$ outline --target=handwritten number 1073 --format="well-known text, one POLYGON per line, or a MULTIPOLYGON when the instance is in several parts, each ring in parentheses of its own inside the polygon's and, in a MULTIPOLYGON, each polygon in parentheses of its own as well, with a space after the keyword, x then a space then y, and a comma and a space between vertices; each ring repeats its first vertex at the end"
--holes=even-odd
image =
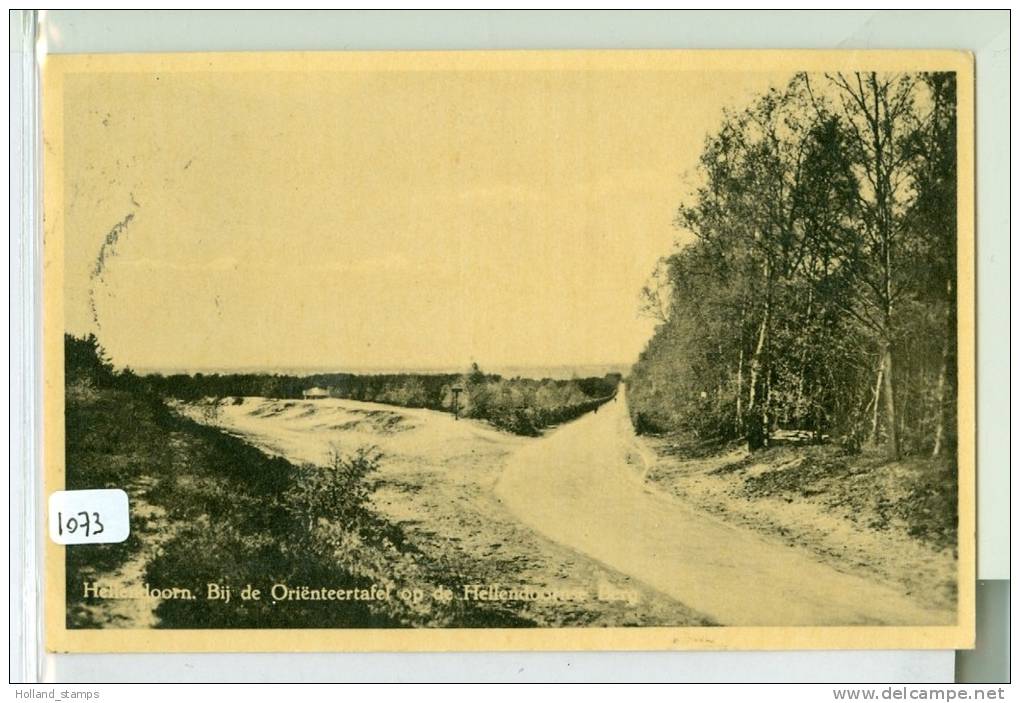
POLYGON ((81 511, 65 520, 61 512, 58 512, 58 534, 63 535, 65 531, 69 534, 75 534, 79 529, 83 529, 86 537, 89 537, 100 534, 104 531, 104 526, 101 522, 99 512, 94 512, 90 513, 86 511, 81 511))

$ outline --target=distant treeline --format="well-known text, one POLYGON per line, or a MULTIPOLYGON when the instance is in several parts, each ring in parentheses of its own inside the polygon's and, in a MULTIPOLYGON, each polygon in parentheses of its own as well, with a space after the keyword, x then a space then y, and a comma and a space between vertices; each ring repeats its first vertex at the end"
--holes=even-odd
POLYGON ((629 377, 628 392, 635 425, 642 432, 684 431, 715 440, 745 438, 751 449, 768 446, 777 428, 802 429, 839 438, 852 451, 869 444, 882 446, 892 460, 904 453, 953 454, 956 436, 957 360, 956 284, 957 188, 956 82, 953 73, 904 74, 838 73, 796 76, 786 88, 769 90, 740 112, 726 112, 719 132, 707 139, 700 161, 701 184, 681 204, 675 224, 695 239, 665 260, 644 292, 646 307, 662 322, 629 377))
MULTIPOLYGON (((120 371, 115 381, 124 387, 136 384, 153 394, 185 401, 244 396, 290 399, 301 398, 304 391, 316 388, 326 389, 331 397, 450 412, 454 409, 454 388, 462 389, 457 400, 459 416, 488 421, 497 427, 518 434, 535 436, 544 428, 570 420, 590 411, 613 396, 621 378, 619 374, 577 379, 545 379, 505 378, 499 375, 485 373, 475 364, 465 374, 432 374, 410 373, 363 375, 344 373, 323 373, 306 376, 267 374, 153 374, 139 376, 128 370, 120 371)), ((65 346, 69 364, 78 357, 87 358, 99 342, 93 337, 82 339, 68 336, 65 346)))
MULTIPOLYGON (((563 380, 546 379, 540 380, 518 378, 510 379, 483 375, 475 365, 470 373, 456 379, 459 386, 464 389, 459 400, 464 416, 488 421, 498 427, 518 434, 532 436, 537 435, 541 429, 571 420, 593 410, 614 396, 621 378, 619 374, 608 374, 604 377, 563 380)), ((448 410, 452 409, 452 396, 444 396, 441 403, 433 409, 448 410)))

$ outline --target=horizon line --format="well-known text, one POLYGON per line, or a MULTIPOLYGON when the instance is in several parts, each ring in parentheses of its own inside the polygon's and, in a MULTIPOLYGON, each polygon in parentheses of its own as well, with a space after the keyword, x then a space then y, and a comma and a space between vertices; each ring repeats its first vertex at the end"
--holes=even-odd
MULTIPOLYGON (((467 373, 471 366, 470 362, 464 365, 389 366, 351 365, 342 366, 324 365, 270 365, 266 364, 237 366, 148 366, 118 365, 122 369, 130 368, 133 372, 140 375, 158 374, 184 374, 193 375, 197 373, 239 374, 246 373, 270 373, 288 375, 345 374, 392 374, 396 373, 445 374, 467 373)), ((494 364, 489 366, 479 363, 480 370, 487 375, 507 375, 507 371, 542 370, 561 370, 603 368, 628 368, 634 365, 633 361, 610 362, 537 364, 494 364)))

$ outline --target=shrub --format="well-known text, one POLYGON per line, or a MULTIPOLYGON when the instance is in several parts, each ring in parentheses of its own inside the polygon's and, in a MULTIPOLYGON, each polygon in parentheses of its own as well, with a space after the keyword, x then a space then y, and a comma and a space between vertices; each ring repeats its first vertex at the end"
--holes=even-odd
POLYGON ((381 454, 373 447, 361 447, 348 455, 335 448, 330 454, 326 466, 304 465, 297 470, 293 484, 287 495, 287 504, 299 523, 311 529, 321 521, 347 523, 357 522, 364 511, 376 484, 370 477, 377 471, 381 454))

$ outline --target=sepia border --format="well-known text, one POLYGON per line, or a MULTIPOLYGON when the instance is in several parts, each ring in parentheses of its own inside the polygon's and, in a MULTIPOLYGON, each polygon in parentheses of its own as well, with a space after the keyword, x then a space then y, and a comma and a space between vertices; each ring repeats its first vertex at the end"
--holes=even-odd
POLYGON ((957 73, 957 201, 959 539, 957 625, 940 627, 714 627, 475 629, 290 629, 168 630, 146 629, 70 630, 66 628, 64 547, 45 541, 45 648, 52 652, 77 652, 462 651, 665 650, 926 649, 970 648, 974 646, 976 541, 975 536, 975 340, 974 56, 964 51, 699 50, 601 51, 335 52, 49 55, 43 68, 43 433, 44 498, 64 486, 63 251, 63 79, 68 74, 154 71, 169 72, 244 71, 553 71, 829 71, 953 71, 957 73))

